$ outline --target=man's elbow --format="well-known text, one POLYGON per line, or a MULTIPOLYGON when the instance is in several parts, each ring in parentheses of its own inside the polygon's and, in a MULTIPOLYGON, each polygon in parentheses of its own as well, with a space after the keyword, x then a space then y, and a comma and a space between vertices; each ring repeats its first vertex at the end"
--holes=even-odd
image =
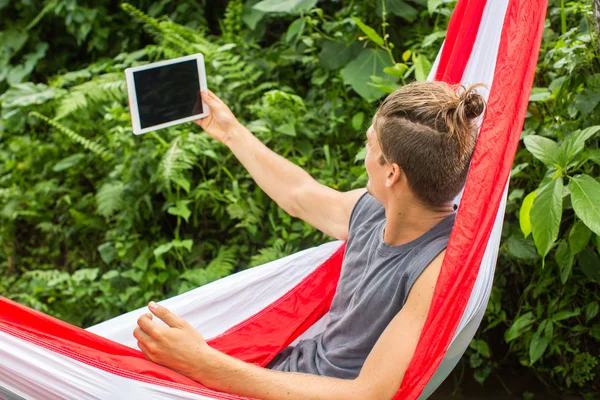
POLYGON ((301 186, 292 190, 285 198, 279 206, 287 213, 294 218, 298 218, 302 219, 303 212, 300 199, 303 197, 303 193, 305 192, 304 188, 301 186))

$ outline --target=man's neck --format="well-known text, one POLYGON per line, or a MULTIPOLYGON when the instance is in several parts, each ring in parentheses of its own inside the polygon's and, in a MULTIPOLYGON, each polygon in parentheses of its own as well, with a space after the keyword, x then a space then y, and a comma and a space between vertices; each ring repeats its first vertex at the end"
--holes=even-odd
POLYGON ((391 202, 386 209, 386 224, 384 232, 384 243, 391 245, 400 245, 408 243, 416 239, 426 232, 446 217, 455 211, 451 202, 441 206, 434 208, 427 207, 416 201, 402 201, 405 199, 399 199, 395 202, 391 202))

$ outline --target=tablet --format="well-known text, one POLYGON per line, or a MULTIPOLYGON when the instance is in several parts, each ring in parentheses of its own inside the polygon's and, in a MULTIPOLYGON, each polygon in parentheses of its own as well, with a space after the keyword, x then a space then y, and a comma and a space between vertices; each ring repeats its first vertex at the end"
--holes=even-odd
POLYGON ((152 131, 205 117, 210 113, 206 104, 201 100, 200 91, 207 89, 203 54, 196 54, 131 68, 125 70, 132 123, 134 134, 141 134, 152 131))

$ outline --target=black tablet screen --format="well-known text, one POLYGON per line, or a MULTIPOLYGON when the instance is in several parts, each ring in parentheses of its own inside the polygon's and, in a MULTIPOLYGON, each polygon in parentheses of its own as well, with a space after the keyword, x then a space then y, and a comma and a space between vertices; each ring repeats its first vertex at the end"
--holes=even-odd
POLYGON ((142 129, 202 113, 202 104, 199 97, 200 90, 197 59, 135 72, 133 74, 141 127, 142 129))

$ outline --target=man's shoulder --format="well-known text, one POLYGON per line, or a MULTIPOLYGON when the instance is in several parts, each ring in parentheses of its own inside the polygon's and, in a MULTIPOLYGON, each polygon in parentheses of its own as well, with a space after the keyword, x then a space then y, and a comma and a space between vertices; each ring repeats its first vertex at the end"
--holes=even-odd
POLYGON ((349 225, 351 235, 352 231, 366 224, 371 224, 385 218, 385 210, 382 204, 368 192, 365 192, 356 203, 351 213, 349 225))

